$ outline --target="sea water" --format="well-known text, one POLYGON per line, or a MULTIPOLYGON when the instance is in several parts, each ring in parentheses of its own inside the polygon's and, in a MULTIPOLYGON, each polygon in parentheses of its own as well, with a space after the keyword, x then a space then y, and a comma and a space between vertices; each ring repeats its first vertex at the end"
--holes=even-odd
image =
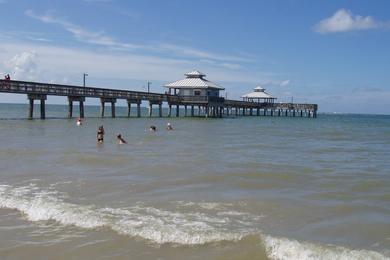
MULTIPOLYGON (((318 118, 252 117, 229 117, 221 119, 188 118, 98 118, 99 107, 87 107, 83 126, 76 126, 75 119, 65 119, 67 106, 47 106, 47 120, 26 120, 27 105, 4 105, 0 106, 0 226, 0 259, 282 259, 389 259, 390 252, 390 116, 319 114, 318 118), (106 133, 103 145, 96 144, 96 133, 99 125, 104 125, 106 133), (128 141, 128 145, 117 145, 115 136, 120 133, 128 141), (174 131, 166 131, 165 126, 169 122, 173 125, 174 131), (157 132, 151 133, 148 129, 151 124, 157 126, 157 132)), ((125 108, 117 108, 117 116, 126 115, 125 108)))

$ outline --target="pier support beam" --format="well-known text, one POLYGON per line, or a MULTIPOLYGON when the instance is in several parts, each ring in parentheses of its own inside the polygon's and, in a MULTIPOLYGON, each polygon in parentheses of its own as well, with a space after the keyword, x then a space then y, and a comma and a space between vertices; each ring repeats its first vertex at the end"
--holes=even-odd
POLYGON ((116 116, 115 111, 115 107, 116 99, 114 98, 100 98, 101 108, 101 117, 104 117, 105 111, 105 103, 111 103, 111 112, 112 118, 115 118, 116 116))
POLYGON ((127 102, 127 117, 130 117, 131 113, 131 102, 127 102))
POLYGON ((159 117, 162 117, 162 103, 160 103, 158 104, 159 108, 159 117))
POLYGON ((72 118, 73 114, 73 101, 69 100, 68 103, 68 118, 72 118))
POLYGON ((127 99, 127 117, 131 117, 131 104, 137 104, 137 115, 139 118, 138 113, 138 105, 139 103, 139 108, 140 110, 140 105, 142 101, 139 99, 127 99))
POLYGON ((187 105, 184 106, 185 113, 185 117, 187 117, 187 105))
POLYGON ((317 112, 318 106, 316 105, 314 105, 313 117, 316 118, 317 118, 317 112))
POLYGON ((172 105, 170 104, 168 104, 168 117, 171 117, 172 115, 172 105))
POLYGON ((111 110, 112 118, 115 118, 116 116, 115 105, 116 101, 111 101, 111 110))
POLYGON ((191 117, 194 117, 194 105, 191 105, 191 117))
POLYGON ((152 115, 152 110, 153 112, 152 108, 153 109, 152 107, 153 103, 149 101, 149 111, 148 109, 149 117, 153 116, 152 115))
POLYGON ((176 117, 179 117, 180 115, 180 114, 179 107, 180 109, 179 105, 176 105, 176 117))
POLYGON ((45 99, 41 99, 40 102, 40 112, 41 116, 40 117, 41 119, 45 119, 45 99))
POLYGON ((79 102, 79 116, 80 118, 84 118, 84 105, 85 97, 77 96, 68 96, 68 118, 72 118, 73 116, 73 102, 79 102))
POLYGON ((137 105, 137 117, 141 117, 141 102, 138 102, 137 105))
POLYGON ((28 115, 28 119, 33 119, 34 102, 34 99, 30 99, 29 97, 29 108, 28 115))
POLYGON ((45 119, 45 100, 47 99, 47 95, 41 94, 28 94, 29 104, 29 109, 28 118, 31 119, 33 118, 34 100, 40 100, 40 117, 41 119, 45 119))

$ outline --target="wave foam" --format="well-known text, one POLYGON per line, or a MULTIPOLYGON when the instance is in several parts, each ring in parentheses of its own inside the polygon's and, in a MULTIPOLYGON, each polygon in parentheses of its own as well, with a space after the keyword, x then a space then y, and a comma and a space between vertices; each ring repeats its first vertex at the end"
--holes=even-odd
MULTIPOLYGON (((42 190, 34 185, 22 187, 14 187, 7 185, 0 185, 0 207, 5 208, 16 209, 22 212, 26 216, 28 220, 37 221, 54 220, 64 225, 73 225, 82 228, 98 228, 107 227, 118 233, 134 237, 138 236, 158 244, 171 243, 186 245, 196 245, 221 241, 237 241, 248 235, 259 232, 248 225, 243 225, 238 214, 227 214, 213 217, 200 212, 188 213, 173 212, 150 207, 133 206, 125 209, 105 208, 101 208, 91 205, 88 206, 69 203, 64 201, 63 196, 57 192, 52 190, 42 190)), ((253 215, 253 221, 257 220, 253 215)), ((251 221, 247 215, 247 220, 251 221)))
POLYGON ((377 252, 366 250, 354 250, 343 247, 331 245, 322 245, 306 242, 300 242, 296 240, 291 240, 284 238, 278 238, 269 236, 265 236, 264 240, 266 252, 268 257, 275 260, 294 259, 308 260, 313 259, 318 259, 347 260, 351 259, 362 260, 369 260, 390 259, 377 252))
MULTIPOLYGON (((390 259, 377 252, 365 250, 354 250, 343 247, 305 242, 261 235, 260 230, 252 228, 258 225, 261 216, 254 216, 248 213, 229 210, 226 204, 223 211, 218 211, 211 215, 195 211, 185 213, 175 212, 137 205, 129 208, 99 208, 93 205, 79 205, 66 202, 66 196, 52 189, 43 190, 32 184, 28 186, 16 187, 8 185, 0 185, 0 208, 16 209, 23 213, 28 220, 35 221, 53 220, 63 225, 73 225, 77 227, 90 229, 107 227, 118 233, 132 237, 139 237, 158 244, 171 243, 181 245, 198 245, 215 242, 226 241, 238 241, 254 234, 263 243, 268 257, 276 260, 295 259, 390 259)), ((207 209, 218 209, 223 206, 213 205, 207 209)), ((191 203, 186 206, 204 206, 191 203)))

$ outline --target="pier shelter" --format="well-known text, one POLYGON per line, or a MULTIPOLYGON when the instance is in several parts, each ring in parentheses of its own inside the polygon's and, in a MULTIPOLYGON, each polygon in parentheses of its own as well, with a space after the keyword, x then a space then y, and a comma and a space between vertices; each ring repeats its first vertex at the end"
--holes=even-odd
POLYGON ((219 97, 219 91, 225 89, 212 82, 205 79, 206 75, 196 70, 194 70, 185 74, 186 78, 181 80, 176 81, 163 86, 169 89, 169 94, 172 94, 182 96, 197 96, 219 97))
POLYGON ((276 99, 276 98, 267 93, 266 93, 264 88, 260 86, 256 86, 258 87, 255 87, 253 92, 246 94, 242 96, 244 102, 245 101, 250 102, 265 103, 269 103, 273 104, 276 99))
POLYGON ((169 109, 169 115, 171 115, 171 106, 176 105, 176 116, 179 116, 179 105, 185 105, 184 106, 185 115, 187 115, 187 106, 191 106, 191 116, 194 116, 194 107, 197 107, 198 116, 203 115, 206 117, 222 117, 224 104, 224 98, 219 97, 219 92, 224 89, 224 88, 204 78, 207 76, 197 70, 195 70, 185 74, 186 78, 164 85, 168 90, 169 95, 178 96, 181 100, 180 104, 176 104, 168 101, 169 109))

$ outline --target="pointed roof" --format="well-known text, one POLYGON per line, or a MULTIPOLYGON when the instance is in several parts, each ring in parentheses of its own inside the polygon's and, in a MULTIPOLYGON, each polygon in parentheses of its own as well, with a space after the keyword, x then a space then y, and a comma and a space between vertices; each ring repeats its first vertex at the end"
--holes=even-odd
POLYGON ((197 70, 196 70, 189 72, 185 74, 185 76, 190 77, 198 78, 202 78, 206 76, 205 74, 197 70))
POLYGON ((190 88, 205 89, 209 88, 221 90, 224 90, 224 88, 212 82, 207 80, 204 78, 206 75, 196 70, 195 70, 185 74, 186 78, 181 80, 180 80, 164 85, 164 87, 169 88, 178 88, 176 89, 183 88, 190 88))
POLYGON ((261 92, 259 91, 264 92, 265 90, 265 88, 261 87, 262 86, 258 86, 254 88, 255 93, 256 92, 261 92))
POLYGON ((246 94, 240 97, 243 97, 241 98, 256 99, 277 99, 264 91, 266 90, 260 86, 257 86, 254 90, 253 92, 246 94))

